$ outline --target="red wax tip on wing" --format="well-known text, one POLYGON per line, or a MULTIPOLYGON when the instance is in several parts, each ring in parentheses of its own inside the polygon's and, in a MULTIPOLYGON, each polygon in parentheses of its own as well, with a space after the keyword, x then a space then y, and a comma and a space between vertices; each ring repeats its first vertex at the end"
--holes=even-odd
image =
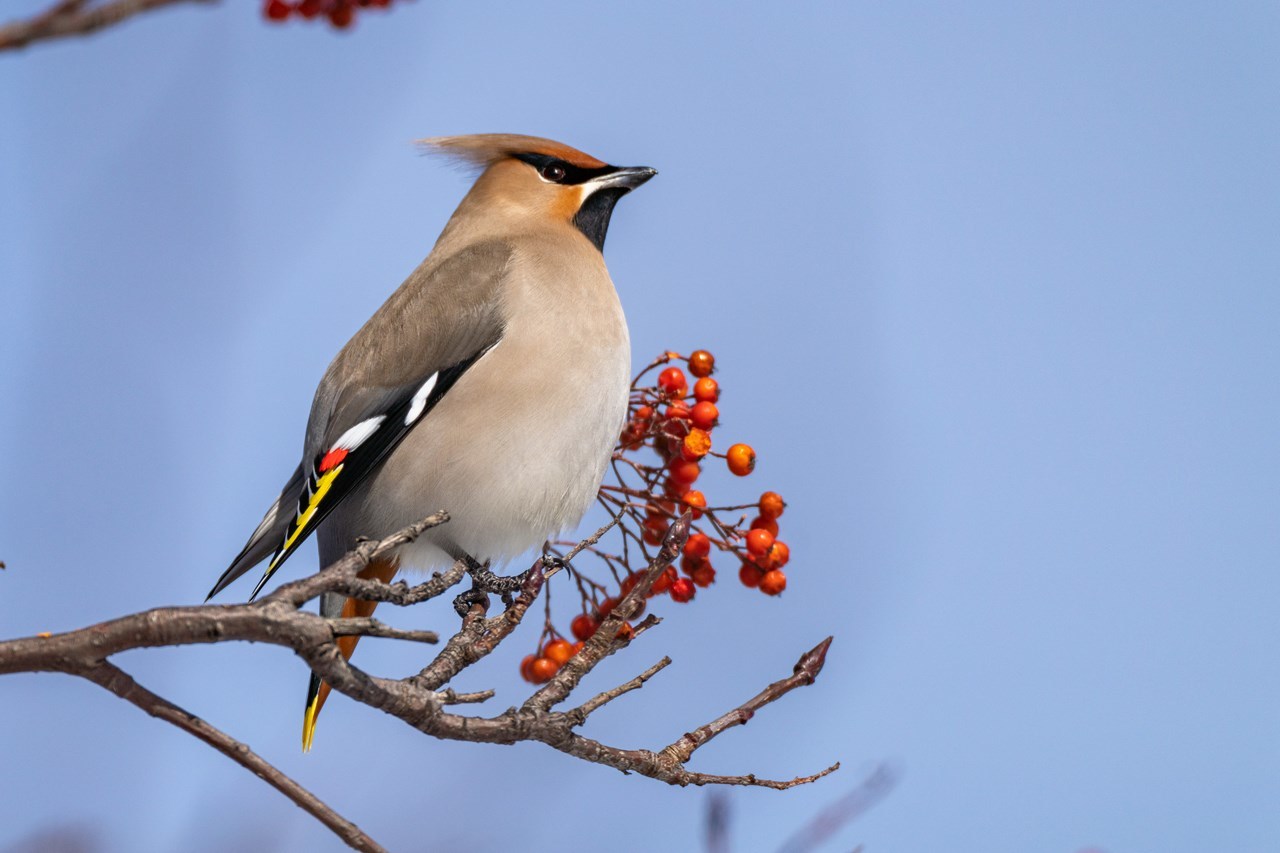
POLYGON ((327 453, 321 460, 319 467, 319 473, 324 473, 330 470, 344 460, 350 451, 342 448, 335 448, 327 453))

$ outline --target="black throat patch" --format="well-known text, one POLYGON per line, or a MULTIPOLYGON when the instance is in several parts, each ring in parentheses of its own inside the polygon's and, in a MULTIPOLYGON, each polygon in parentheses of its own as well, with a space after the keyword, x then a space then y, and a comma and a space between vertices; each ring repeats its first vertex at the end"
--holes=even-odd
POLYGON ((622 188, 603 188, 590 195, 573 219, 574 224, 602 253, 612 212, 617 202, 629 190, 622 188))

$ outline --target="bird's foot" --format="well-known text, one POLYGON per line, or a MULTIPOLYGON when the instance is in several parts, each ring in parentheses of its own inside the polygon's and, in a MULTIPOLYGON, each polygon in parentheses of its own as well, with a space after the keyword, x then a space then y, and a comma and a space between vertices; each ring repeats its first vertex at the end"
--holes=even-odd
POLYGON ((473 586, 473 588, 456 596, 453 602, 454 609, 464 620, 473 605, 479 604, 487 613, 489 601, 488 594, 483 590, 473 586))

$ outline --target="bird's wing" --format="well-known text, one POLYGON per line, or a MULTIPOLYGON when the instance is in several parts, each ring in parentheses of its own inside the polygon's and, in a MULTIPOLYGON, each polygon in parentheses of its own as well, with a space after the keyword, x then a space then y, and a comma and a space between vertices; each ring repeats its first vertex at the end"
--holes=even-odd
POLYGON ((416 424, 422 422, 467 370, 502 340, 501 286, 513 251, 505 243, 491 242, 473 246, 435 264, 430 257, 374 315, 335 358, 318 387, 308 425, 302 463, 237 558, 215 584, 211 597, 274 551, 263 577, 250 596, 255 597, 269 578, 339 503, 370 475, 416 424))

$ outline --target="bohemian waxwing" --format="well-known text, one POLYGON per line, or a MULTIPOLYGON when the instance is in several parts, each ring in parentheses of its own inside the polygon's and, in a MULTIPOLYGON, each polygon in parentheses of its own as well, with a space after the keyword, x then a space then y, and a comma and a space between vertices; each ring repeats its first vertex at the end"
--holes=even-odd
MULTIPOLYGON (((631 348, 625 319, 601 252, 617 199, 657 174, 651 167, 617 168, 555 141, 518 135, 484 134, 426 140, 429 148, 483 170, 425 260, 341 350, 323 375, 312 405, 300 464, 249 540, 209 593, 214 595, 271 554, 253 596, 311 533, 318 531, 320 564, 327 565, 348 551, 359 537, 382 538, 442 508, 452 519, 361 574, 389 581, 400 567, 434 570, 466 556, 480 563, 514 558, 581 520, 597 493, 627 411, 631 348)), ((330 690, 313 675, 304 719, 303 748, 310 748, 316 716, 330 690)), ((326 594, 320 611, 327 616, 369 615, 375 604, 326 594)), ((351 656, 357 637, 338 639, 343 655, 351 656)))

